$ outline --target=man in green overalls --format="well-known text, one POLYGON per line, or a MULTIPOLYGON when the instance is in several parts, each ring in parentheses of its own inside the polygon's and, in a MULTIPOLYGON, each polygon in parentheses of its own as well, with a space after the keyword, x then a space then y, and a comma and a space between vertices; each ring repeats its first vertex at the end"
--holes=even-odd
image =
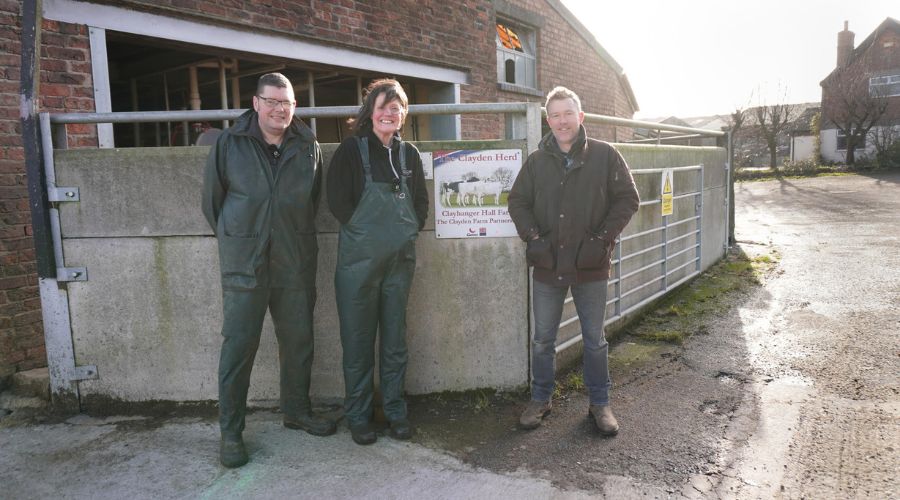
POLYGON ((277 73, 269 73, 259 79, 253 106, 219 137, 208 158, 205 170, 202 209, 217 238, 223 295, 223 337, 218 374, 219 385, 220 461, 225 467, 239 467, 249 460, 241 435, 245 425, 246 403, 251 371, 259 343, 263 321, 267 308, 271 314, 279 347, 281 407, 284 427, 304 430, 311 434, 324 436, 335 433, 335 423, 312 414, 309 392, 313 347, 313 311, 316 299, 317 240, 315 222, 321 184, 322 158, 319 146, 311 130, 294 116, 295 102, 293 88, 287 78, 277 73))
POLYGON ((427 215, 428 201, 420 155, 415 147, 400 140, 399 132, 408 110, 408 99, 397 80, 377 80, 368 87, 366 99, 355 120, 356 135, 344 140, 334 154, 328 170, 327 189, 329 208, 341 224, 335 285, 343 352, 343 368, 345 383, 345 412, 354 442, 363 445, 375 443, 377 436, 372 425, 374 389, 374 349, 376 333, 380 335, 379 364, 384 413, 390 424, 389 434, 396 439, 409 439, 412 434, 403 393, 407 359, 406 332, 406 308, 415 266, 415 241, 427 215))

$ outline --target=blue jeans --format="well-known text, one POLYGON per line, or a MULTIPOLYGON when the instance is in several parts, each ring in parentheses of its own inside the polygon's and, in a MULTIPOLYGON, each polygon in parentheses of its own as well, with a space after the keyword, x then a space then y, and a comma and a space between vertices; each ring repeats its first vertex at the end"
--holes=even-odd
MULTIPOLYGON (((572 285, 572 295, 582 329, 583 343, 583 360, 584 380, 589 392, 591 405, 607 406, 609 402, 609 389, 611 385, 608 370, 608 344, 605 338, 604 325, 607 291, 607 280, 572 285)), ((555 345, 565 299, 569 287, 558 287, 535 281, 533 281, 533 307, 535 322, 535 328, 532 349, 532 400, 545 402, 550 400, 554 389, 555 377, 555 345)))

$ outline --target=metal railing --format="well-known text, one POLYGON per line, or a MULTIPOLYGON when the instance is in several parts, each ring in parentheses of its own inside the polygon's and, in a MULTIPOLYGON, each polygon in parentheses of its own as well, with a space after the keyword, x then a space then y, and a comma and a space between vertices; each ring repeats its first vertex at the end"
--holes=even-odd
MULTIPOLYGON (((677 195, 675 199, 692 196, 697 197, 696 216, 670 223, 665 215, 662 226, 620 238, 614 262, 617 277, 609 282, 615 289, 614 297, 606 303, 615 305, 615 314, 606 319, 607 324, 652 301, 698 274, 700 269, 700 237, 703 165, 674 168, 674 171, 700 170, 700 185, 698 191, 677 195), (622 256, 621 243, 659 231, 666 235, 661 243, 622 256), (661 258, 639 269, 622 274, 622 262, 656 250, 662 250, 661 258), (623 291, 622 282, 655 267, 662 269, 660 275, 637 286, 623 291), (623 299, 661 281, 660 289, 649 296, 623 310, 622 303, 623 299), (696 231, 667 240, 668 229, 696 220, 696 231), (668 253, 668 245, 695 234, 697 238, 694 245, 673 254, 668 253), (691 250, 696 250, 695 259, 668 270, 668 261, 691 250), (669 277, 693 263, 694 271, 670 284, 669 277)), ((52 239, 57 282, 78 281, 86 279, 86 270, 65 267, 57 202, 78 201, 78 190, 56 187, 53 149, 67 149, 66 124, 148 123, 234 120, 247 110, 232 110, 152 111, 98 113, 40 113, 44 171, 50 196, 50 231, 52 239)), ((524 134, 529 153, 536 149, 541 137, 541 119, 544 111, 538 103, 510 103, 434 104, 409 105, 409 115, 457 115, 477 113, 492 113, 525 116, 524 134)), ((45 336, 51 340, 59 337, 55 344, 64 345, 67 349, 54 349, 52 355, 48 355, 51 366, 67 368, 61 372, 53 371, 50 384, 55 395, 69 386, 70 380, 95 377, 97 372, 89 367, 75 367, 71 331, 63 300, 53 313, 66 320, 54 325, 48 325, 45 336)), ((715 137, 725 135, 720 132, 585 113, 585 122, 589 123, 650 129, 715 137)), ((297 108, 294 115, 301 118, 349 117, 357 114, 358 106, 297 108)), ((580 334, 557 347, 557 352, 576 344, 581 338, 580 334)), ((661 173, 661 169, 633 170, 634 175, 661 173)), ((661 203, 658 198, 641 203, 641 209, 661 203)), ((562 322, 563 326, 578 320, 577 316, 562 322)), ((45 307, 53 307, 49 302, 45 307)))
MULTIPOLYGON (((696 171, 698 180, 696 190, 674 195, 673 203, 678 200, 691 197, 695 199, 693 215, 672 221, 669 215, 661 215, 661 224, 639 232, 617 238, 616 255, 612 262, 616 276, 608 281, 608 286, 614 287, 613 297, 606 302, 606 306, 615 305, 614 314, 606 318, 604 327, 651 302, 696 276, 700 273, 702 257, 701 243, 703 184, 703 164, 692 166, 676 167, 669 169, 648 169, 632 170, 633 175, 661 174, 666 170, 671 170, 673 174, 696 171), (662 232, 661 243, 650 245, 623 255, 622 250, 624 242, 662 232), (623 274, 623 262, 655 251, 659 251, 659 258, 638 268, 623 274), (623 309, 623 299, 658 283, 659 288, 639 301, 623 309), (625 280, 654 269, 659 272, 649 275, 644 281, 624 290, 622 285, 625 280), (670 230, 679 226, 694 223, 694 228, 674 237, 670 237, 670 230), (682 249, 669 252, 674 243, 694 237, 693 245, 689 242, 682 249), (693 271, 671 283, 669 277, 693 265, 693 271), (670 268, 670 263, 691 251, 695 252, 693 258, 687 260, 670 268)), ((559 353, 575 345, 583 339, 580 333, 556 345, 556 352, 559 353)), ((662 196, 640 202, 639 211, 662 204, 662 196)), ((576 313, 573 317, 563 319, 560 323, 559 329, 579 321, 576 313)), ((571 295, 565 299, 567 304, 573 301, 571 295)))

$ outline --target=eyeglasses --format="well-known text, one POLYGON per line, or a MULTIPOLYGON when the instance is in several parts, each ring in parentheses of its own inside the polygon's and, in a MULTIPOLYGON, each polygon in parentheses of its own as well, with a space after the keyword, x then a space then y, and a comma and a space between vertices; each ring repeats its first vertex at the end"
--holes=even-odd
POLYGON ((271 108, 275 108, 276 106, 280 106, 284 109, 288 109, 294 105, 296 101, 284 100, 279 100, 272 98, 265 97, 257 95, 256 97, 268 107, 271 108))
POLYGON ((393 106, 389 107, 384 107, 379 109, 385 114, 388 115, 402 115, 404 111, 405 110, 401 107, 397 106, 393 106))

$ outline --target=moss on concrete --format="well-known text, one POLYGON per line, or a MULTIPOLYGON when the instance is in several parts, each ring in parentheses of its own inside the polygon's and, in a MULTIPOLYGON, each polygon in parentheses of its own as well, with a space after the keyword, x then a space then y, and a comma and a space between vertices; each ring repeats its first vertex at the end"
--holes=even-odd
POLYGON ((760 284, 764 273, 776 265, 780 257, 776 251, 749 257, 742 251, 733 251, 727 257, 690 283, 661 301, 656 309, 633 324, 628 333, 642 340, 657 342, 666 342, 681 345, 688 338, 697 333, 701 333, 703 320, 710 315, 722 313, 728 306, 729 294, 740 292, 760 284))

